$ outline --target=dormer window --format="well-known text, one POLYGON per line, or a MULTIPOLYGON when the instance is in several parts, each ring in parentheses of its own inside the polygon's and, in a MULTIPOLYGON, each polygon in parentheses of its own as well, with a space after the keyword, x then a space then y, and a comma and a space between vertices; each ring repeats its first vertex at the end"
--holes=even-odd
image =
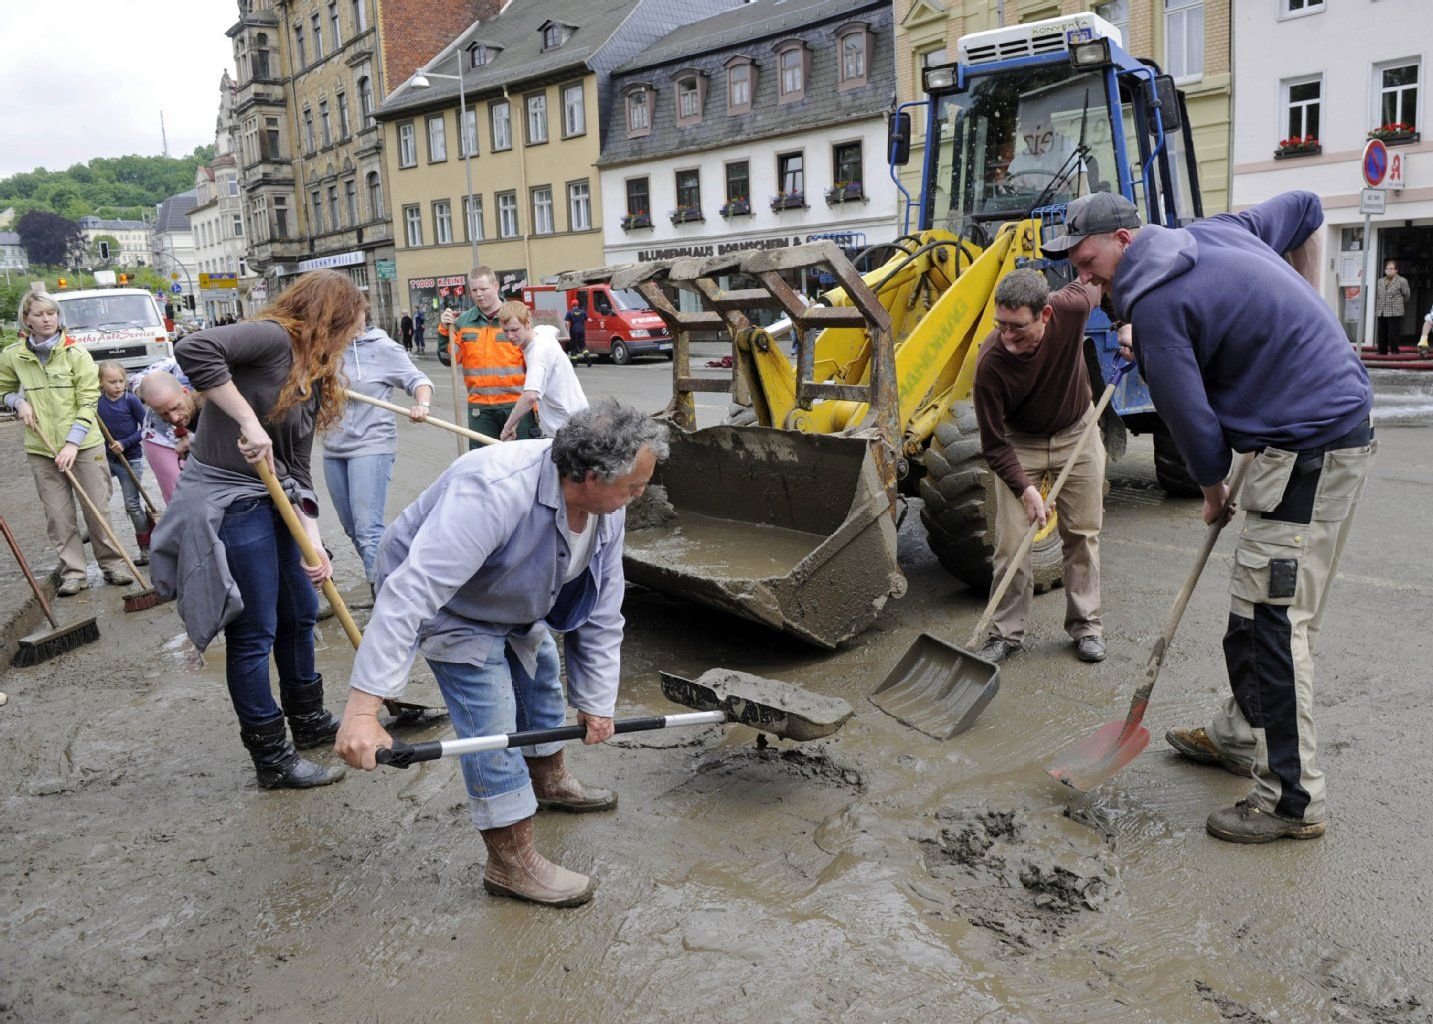
POLYGON ((649 135, 651 130, 652 116, 653 91, 645 85, 634 88, 626 94, 627 137, 637 137, 649 135))
POLYGON ((804 92, 809 73, 809 51, 803 41, 798 39, 788 39, 780 42, 773 48, 777 55, 778 71, 778 103, 794 102, 804 99, 804 92))
POLYGON ((541 50, 547 51, 559 48, 570 36, 573 30, 571 26, 552 20, 543 23, 539 28, 541 39, 541 50))
POLYGON ((750 113, 757 80, 757 66, 752 58, 746 55, 736 55, 725 62, 727 73, 727 106, 729 115, 750 113))
POLYGON ((706 76, 700 72, 690 69, 682 69, 674 76, 676 84, 676 122, 678 127, 692 126, 701 123, 706 91, 706 76))
POLYGON ((469 68, 479 68, 492 62, 501 48, 493 47, 483 43, 475 42, 468 47, 469 63, 469 68))
POLYGON ((845 90, 867 85, 867 70, 871 45, 871 34, 865 23, 852 23, 837 29, 838 55, 838 90, 845 90))

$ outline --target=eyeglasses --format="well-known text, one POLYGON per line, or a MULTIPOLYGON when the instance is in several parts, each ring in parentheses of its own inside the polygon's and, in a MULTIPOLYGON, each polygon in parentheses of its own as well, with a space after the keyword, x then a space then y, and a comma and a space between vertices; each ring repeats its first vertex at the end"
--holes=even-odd
POLYGON ((1033 319, 1017 324, 996 320, 993 325, 997 331, 1003 334, 1017 334, 1026 330, 1034 323, 1033 319))

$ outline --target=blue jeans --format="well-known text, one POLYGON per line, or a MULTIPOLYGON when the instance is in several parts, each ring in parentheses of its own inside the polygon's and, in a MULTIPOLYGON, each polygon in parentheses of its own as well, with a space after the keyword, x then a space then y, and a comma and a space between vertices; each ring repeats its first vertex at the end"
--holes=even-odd
MULTIPOLYGON (((484 662, 458 663, 426 659, 436 678, 448 708, 456 735, 462 738, 562 726, 565 722, 566 706, 560 679, 556 645, 550 633, 538 649, 536 676, 529 676, 502 638, 496 638, 484 662)), ((481 830, 504 827, 535 815, 538 805, 523 756, 534 757, 550 756, 563 748, 562 742, 463 755, 460 760, 474 823, 481 830)))
MULTIPOLYGON (((112 458, 107 457, 107 462, 111 475, 118 481, 122 491, 125 511, 131 522, 137 537, 146 536, 151 528, 147 511, 144 507, 137 482, 112 458)), ((142 478, 144 469, 144 461, 142 456, 127 460, 134 473, 135 478, 142 478)))
POLYGON ((225 627, 226 651, 226 678, 233 706, 242 725, 251 727, 271 720, 282 713, 272 695, 268 660, 272 652, 281 690, 315 682, 314 630, 319 603, 313 586, 303 569, 299 549, 268 497, 243 499, 228 507, 218 534, 225 546, 228 567, 245 605, 240 615, 225 627))
POLYGON ((387 494, 395 458, 394 454, 381 454, 342 459, 324 457, 324 471, 328 490, 343 529, 362 558, 368 583, 374 583, 376 554, 385 528, 384 520, 387 494))

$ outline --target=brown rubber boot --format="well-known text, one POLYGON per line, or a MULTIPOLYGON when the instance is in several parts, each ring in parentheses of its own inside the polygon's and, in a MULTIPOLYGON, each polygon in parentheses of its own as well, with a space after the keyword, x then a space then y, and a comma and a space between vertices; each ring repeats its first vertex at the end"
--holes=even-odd
POLYGON ((554 755, 525 759, 540 808, 578 813, 613 810, 617 807, 618 797, 614 791, 585 785, 565 768, 564 752, 560 750, 554 755))
POLYGON ((533 818, 529 817, 510 826, 480 831, 488 853, 483 881, 484 889, 490 894, 526 900, 548 906, 563 907, 578 906, 590 900, 596 888, 596 881, 588 876, 564 868, 545 859, 534 849, 532 837, 533 818))

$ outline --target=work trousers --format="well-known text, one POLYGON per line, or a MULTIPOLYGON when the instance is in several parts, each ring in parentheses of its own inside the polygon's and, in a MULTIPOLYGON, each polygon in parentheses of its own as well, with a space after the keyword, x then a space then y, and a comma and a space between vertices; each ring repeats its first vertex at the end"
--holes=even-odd
POLYGON ((1249 799, 1259 809, 1293 821, 1316 822, 1325 820, 1325 779, 1316 764, 1317 736, 1313 716, 1313 648, 1376 446, 1368 422, 1326 448, 1300 453, 1267 448, 1252 463, 1238 504, 1246 510, 1231 577, 1231 609, 1223 646, 1232 694, 1216 712, 1207 732, 1216 745, 1233 759, 1252 761, 1255 787, 1249 799))
MULTIPOLYGON (((1066 606, 1065 629, 1072 638, 1102 635, 1099 542, 1103 511, 1103 486, 1106 456, 1101 437, 1097 431, 1077 460, 1056 500, 1057 528, 1061 539, 1066 606)), ((1037 484, 1048 472, 1052 482, 1074 455, 1078 438, 1094 412, 1092 407, 1079 422, 1051 436, 1026 434, 1006 428, 1006 436, 1028 478, 1037 484)), ((1001 482, 997 482, 993 592, 1013 560, 1029 524, 1022 500, 1001 482)), ((992 632, 1010 642, 1021 642, 1030 616, 1034 583, 1030 554, 1025 556, 992 619, 992 632)))
MULTIPOLYGON (((81 502, 93 550, 102 571, 126 571, 126 565, 120 553, 111 545, 103 525, 73 491, 69 482, 50 456, 26 453, 45 515, 48 535, 61 560, 60 570, 63 578, 85 578, 87 564, 75 509, 76 500, 81 502)), ((103 445, 96 446, 78 451, 71 473, 97 508, 107 515, 111 494, 109 469, 103 445)))
MULTIPOLYGON (((504 425, 516 404, 515 403, 502 405, 482 405, 468 404, 468 428, 495 439, 499 438, 504 425)), ((516 440, 536 439, 542 436, 534 414, 530 411, 519 421, 516 440)), ((468 449, 473 450, 486 446, 481 442, 470 440, 468 449)))

